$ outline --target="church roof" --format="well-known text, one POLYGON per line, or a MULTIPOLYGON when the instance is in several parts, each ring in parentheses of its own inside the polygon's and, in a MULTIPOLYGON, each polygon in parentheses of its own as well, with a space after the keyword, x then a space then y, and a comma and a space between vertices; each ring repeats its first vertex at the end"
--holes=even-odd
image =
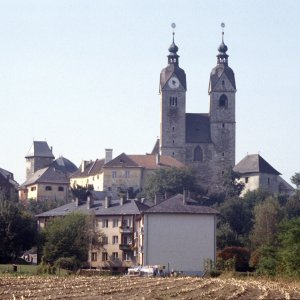
POLYGON ((175 64, 169 64, 168 66, 161 71, 160 78, 160 90, 162 89, 174 73, 177 76, 181 84, 185 90, 187 89, 186 80, 186 76, 185 71, 175 64))
POLYGON ((34 141, 25 158, 36 157, 45 157, 54 158, 52 151, 52 149, 50 149, 46 141, 34 141))
POLYGON ((253 173, 263 173, 267 174, 282 175, 278 171, 273 168, 269 163, 258 154, 250 154, 252 155, 248 155, 239 162, 233 169, 234 171, 242 174, 253 173))
POLYGON ((186 116, 186 142, 189 143, 207 143, 211 142, 210 131, 210 124, 209 115, 207 114, 203 114, 187 113, 186 116))
POLYGON ((146 214, 151 214, 155 213, 162 214, 170 213, 175 214, 214 214, 212 215, 218 214, 218 211, 210 207, 200 205, 198 202, 192 199, 187 199, 185 205, 183 201, 183 196, 182 194, 178 194, 161 202, 156 205, 153 206, 144 212, 146 214))
POLYGON ((217 66, 213 68, 211 72, 210 77, 209 91, 215 90, 214 89, 221 77, 223 73, 224 73, 232 85, 234 89, 236 89, 235 76, 233 71, 228 65, 224 64, 218 64, 217 66))

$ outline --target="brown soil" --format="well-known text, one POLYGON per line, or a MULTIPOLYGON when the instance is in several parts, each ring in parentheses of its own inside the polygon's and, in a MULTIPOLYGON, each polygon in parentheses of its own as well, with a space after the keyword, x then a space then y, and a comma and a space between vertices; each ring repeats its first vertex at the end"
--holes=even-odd
POLYGON ((22 276, 16 277, 7 275, 0 277, 0 299, 87 299, 91 300, 102 299, 170 299, 300 299, 300 283, 296 282, 291 282, 245 279, 237 279, 231 278, 227 279, 211 278, 186 277, 178 278, 151 278, 129 277, 125 276, 121 277, 54 277, 22 276))

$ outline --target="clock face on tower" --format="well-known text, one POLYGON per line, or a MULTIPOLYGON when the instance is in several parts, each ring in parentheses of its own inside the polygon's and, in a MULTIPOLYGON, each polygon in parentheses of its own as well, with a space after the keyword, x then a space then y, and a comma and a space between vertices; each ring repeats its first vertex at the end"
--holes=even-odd
POLYGON ((178 78, 173 76, 173 78, 172 76, 168 82, 168 84, 171 89, 175 89, 178 88, 180 83, 179 82, 178 78))

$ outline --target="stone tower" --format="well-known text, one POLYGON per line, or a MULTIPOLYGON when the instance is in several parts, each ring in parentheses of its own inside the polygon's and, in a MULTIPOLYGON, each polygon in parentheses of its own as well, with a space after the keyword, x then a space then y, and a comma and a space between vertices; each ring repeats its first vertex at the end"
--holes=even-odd
POLYGON ((159 150, 156 146, 153 151, 159 152, 164 155, 172 156, 182 162, 196 171, 197 177, 200 185, 209 192, 219 192, 223 189, 224 173, 231 167, 235 166, 235 97, 236 89, 234 72, 228 65, 227 47, 224 42, 224 32, 222 32, 222 42, 218 49, 217 64, 212 70, 210 76, 209 85, 210 109, 208 113, 186 113, 186 76, 184 71, 179 66, 178 48, 174 42, 174 31, 173 33, 173 41, 169 49, 168 62, 168 66, 161 71, 160 78, 160 108, 161 116, 159 150))
POLYGON ((178 48, 174 41, 174 31, 173 34, 173 41, 169 49, 168 62, 168 66, 161 71, 160 78, 160 109, 161 113, 160 136, 160 151, 161 155, 168 155, 174 157, 180 161, 185 162, 185 142, 186 108, 186 75, 183 69, 179 68, 179 61, 178 48))
POLYGON ((53 162, 54 158, 52 151, 52 146, 51 149, 50 149, 46 141, 34 141, 27 155, 25 156, 26 160, 26 180, 27 180, 38 170, 48 166, 53 162))
POLYGON ((229 168, 235 166, 235 128, 236 124, 235 119, 235 98, 236 88, 234 72, 228 65, 227 47, 224 43, 224 32, 222 32, 222 42, 218 49, 219 52, 217 56, 217 63, 216 67, 212 69, 210 76, 209 88, 210 102, 210 122, 211 140, 215 147, 216 156, 215 159, 215 169, 217 173, 216 176, 219 177, 229 168))

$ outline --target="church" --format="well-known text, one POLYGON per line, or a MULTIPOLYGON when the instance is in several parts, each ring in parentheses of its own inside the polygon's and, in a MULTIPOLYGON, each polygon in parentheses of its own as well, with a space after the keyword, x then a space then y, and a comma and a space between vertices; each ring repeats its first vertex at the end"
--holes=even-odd
POLYGON ((227 170, 235 165, 235 129, 236 125, 235 116, 235 97, 236 91, 235 76, 233 70, 229 67, 228 60, 227 47, 224 42, 224 32, 222 32, 222 41, 218 48, 217 63, 210 73, 208 93, 210 98, 210 108, 208 113, 186 113, 186 101, 187 83, 185 71, 179 65, 178 47, 174 41, 174 31, 173 33, 173 41, 169 48, 168 60, 168 64, 160 73, 160 138, 153 150, 152 154, 156 153, 171 156, 197 171, 197 175, 202 186, 210 192, 220 190, 223 180, 223 175, 227 170))

